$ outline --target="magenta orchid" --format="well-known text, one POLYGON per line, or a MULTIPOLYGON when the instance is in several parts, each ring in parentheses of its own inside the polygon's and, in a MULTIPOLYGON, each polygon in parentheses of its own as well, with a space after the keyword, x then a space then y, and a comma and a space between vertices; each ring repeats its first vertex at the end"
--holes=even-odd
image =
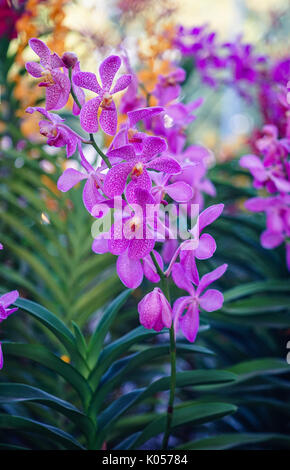
POLYGON ((98 132, 98 111, 100 107, 101 109, 99 120, 102 130, 109 135, 114 135, 117 130, 117 112, 115 104, 113 100, 113 95, 127 88, 131 81, 131 75, 127 74, 120 77, 117 81, 112 90, 111 89, 115 76, 121 65, 121 60, 119 56, 112 55, 103 61, 99 68, 99 73, 101 78, 102 86, 100 86, 96 77, 93 73, 87 72, 79 72, 73 75, 73 82, 76 86, 90 90, 96 93, 98 96, 88 101, 82 108, 80 115, 80 121, 84 130, 90 133, 98 132))
POLYGON ((161 138, 153 136, 147 136, 144 141, 142 153, 136 154, 134 146, 130 144, 112 150, 106 155, 109 157, 116 157, 127 161, 122 163, 114 165, 109 171, 106 176, 104 186, 104 190, 107 196, 112 197, 122 194, 125 188, 127 179, 130 175, 131 180, 126 189, 126 194, 131 193, 131 199, 133 198, 135 188, 140 187, 144 189, 150 190, 152 185, 150 176, 147 170, 149 169, 163 172, 171 174, 176 174, 180 172, 181 168, 179 164, 174 158, 166 156, 157 156, 165 151, 167 147, 165 140, 161 138))
POLYGON ((154 290, 146 295, 141 301, 138 305, 138 310, 140 322, 145 328, 152 329, 156 331, 161 331, 165 327, 170 328, 172 323, 172 313, 170 305, 160 288, 154 288, 154 290))
POLYGON ((40 57, 40 63, 32 62, 26 62, 26 69, 34 78, 41 78, 40 86, 46 88, 46 110, 57 110, 63 108, 66 104, 68 100, 71 86, 68 76, 60 70, 64 65, 60 57, 55 53, 51 54, 49 49, 44 42, 36 38, 32 38, 29 42, 31 49, 40 57))
POLYGON ((176 263, 173 267, 172 272, 172 276, 175 283, 180 289, 185 290, 190 294, 189 296, 181 297, 175 301, 173 308, 174 326, 176 333, 180 328, 184 335, 190 342, 194 342, 199 328, 199 309, 200 307, 206 311, 211 312, 220 309, 223 304, 223 296, 221 292, 215 289, 209 289, 204 292, 207 287, 223 275, 227 268, 227 264, 224 264, 202 277, 199 282, 196 289, 194 287, 189 279, 188 279, 184 270, 180 264, 176 263))
MULTIPOLYGON (((17 308, 8 308, 18 299, 19 295, 18 291, 15 290, 0 296, 0 323, 5 320, 13 313, 19 309, 17 308)), ((0 371, 3 367, 3 355, 2 351, 1 342, 0 343, 0 371)))
POLYGON ((28 107, 26 110, 27 113, 32 114, 37 111, 47 119, 39 121, 40 134, 47 138, 47 142, 48 146, 61 147, 65 146, 68 159, 75 153, 77 146, 82 142, 83 138, 75 132, 68 126, 64 124, 65 120, 58 115, 54 113, 49 112, 45 109, 40 107, 28 107))

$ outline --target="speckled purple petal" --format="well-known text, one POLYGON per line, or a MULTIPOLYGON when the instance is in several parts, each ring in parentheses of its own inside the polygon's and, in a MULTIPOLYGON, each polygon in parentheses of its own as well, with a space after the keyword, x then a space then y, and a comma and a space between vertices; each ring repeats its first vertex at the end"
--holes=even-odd
POLYGON ((100 94, 102 91, 95 74, 94 74, 90 72, 78 72, 74 74, 73 75, 73 79, 72 77, 73 82, 76 86, 90 90, 98 94, 100 94))
POLYGON ((137 179, 130 181, 126 188, 126 195, 128 202, 133 203, 138 203, 138 201, 136 197, 135 190, 138 188, 150 191, 152 184, 150 177, 147 171, 145 169, 143 172, 137 179))
POLYGON ((112 102, 109 109, 104 108, 101 112, 99 119, 100 126, 105 133, 112 136, 116 134, 118 121, 116 106, 113 100, 112 102))
POLYGON ((101 100, 99 96, 88 101, 82 108, 80 114, 80 123, 83 129, 88 132, 90 133, 94 133, 98 131, 98 111, 101 100))
POLYGON ((147 163, 146 166, 147 167, 153 170, 155 170, 170 174, 177 174, 181 172, 181 167, 179 163, 173 158, 169 157, 162 157, 162 156, 154 159, 147 163))
POLYGON ((102 86, 105 91, 110 91, 114 78, 121 65, 121 60, 119 56, 113 55, 105 59, 101 64, 99 68, 99 71, 102 83, 102 86))
POLYGON ((34 52, 39 56, 43 64, 48 64, 50 60, 50 51, 49 49, 44 42, 36 38, 33 38, 29 40, 29 45, 34 52))
POLYGON ((133 160, 135 161, 136 160, 136 156, 133 145, 129 144, 125 145, 122 145, 124 146, 109 151, 107 154, 108 157, 121 158, 119 159, 125 160, 129 162, 133 160))
POLYGON ((129 243, 129 240, 123 237, 122 226, 122 224, 118 223, 112 225, 110 233, 111 233, 111 237, 108 242, 108 247, 110 252, 115 255, 119 255, 123 253, 128 247, 129 243))
POLYGON ((36 78, 40 78, 42 75, 43 69, 39 63, 33 62, 27 62, 25 65, 27 72, 31 75, 36 78))
POLYGON ((144 108, 136 109, 127 113, 129 120, 130 127, 134 127, 139 121, 160 113, 164 110, 164 108, 160 106, 156 106, 154 107, 148 107, 144 108))
POLYGON ((143 154, 147 161, 152 159, 154 157, 163 152, 167 149, 167 145, 165 140, 163 138, 154 136, 149 136, 144 140, 143 153, 143 154))
MULTIPOLYGON (((155 240, 153 239, 134 239, 130 241, 129 245, 128 254, 130 258, 135 259, 139 259, 143 258, 153 250, 155 244, 155 240)), ((145 231, 145 226, 144 228, 144 233, 145 231)))
POLYGON ((63 73, 54 69, 51 73, 54 83, 53 85, 46 87, 46 110, 55 110, 62 109, 66 104, 68 100, 70 92, 70 82, 68 77, 63 73))
POLYGON ((129 174, 132 169, 132 164, 128 163, 122 163, 116 165, 112 167, 106 175, 104 183, 104 192, 108 197, 112 197, 117 196, 122 194, 125 188, 127 178, 129 174))
POLYGON ((132 78, 133 77, 129 74, 126 74, 119 77, 114 86, 112 92, 111 90, 111 94, 114 94, 123 90, 128 87, 131 82, 132 78))

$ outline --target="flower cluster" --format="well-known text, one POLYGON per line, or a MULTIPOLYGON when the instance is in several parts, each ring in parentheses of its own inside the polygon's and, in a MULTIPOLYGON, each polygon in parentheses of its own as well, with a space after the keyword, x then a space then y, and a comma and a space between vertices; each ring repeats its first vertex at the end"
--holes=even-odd
MULTIPOLYGON (((17 308, 8 308, 18 299, 19 295, 18 291, 15 290, 0 296, 0 323, 5 320, 10 315, 16 311, 17 311, 17 308)), ((0 343, 0 371, 3 367, 3 356, 1 342, 0 343)), ((0 242, 0 250, 3 250, 3 246, 0 242)))
POLYGON ((242 157, 240 161, 240 165, 249 170, 254 179, 253 184, 255 188, 269 194, 265 197, 256 197, 246 201, 245 205, 248 210, 255 212, 265 212, 267 229, 261 234, 261 243, 264 248, 272 249, 280 245, 285 242, 286 246, 286 254, 287 266, 290 271, 290 162, 289 158, 290 148, 290 105, 286 87, 279 89, 276 99, 280 103, 279 124, 281 110, 285 124, 281 130, 275 122, 265 125, 260 136, 255 140, 254 147, 260 155, 247 155, 242 157))
POLYGON ((217 40, 217 35, 214 31, 209 31, 207 25, 203 25, 199 27, 188 28, 181 26, 177 27, 176 36, 174 42, 175 47, 181 52, 183 56, 188 56, 193 58, 194 64, 200 75, 204 83, 213 87, 221 83, 231 84, 237 87, 242 94, 246 93, 246 88, 242 89, 239 85, 255 82, 260 76, 262 69, 261 65, 265 64, 266 56, 256 55, 251 44, 242 42, 242 36, 238 36, 233 42, 219 43, 217 40))
POLYGON ((30 62, 26 64, 27 71, 40 81, 39 85, 46 90, 46 108, 35 107, 26 109, 28 113, 39 112, 44 118, 39 123, 40 133, 46 137, 49 145, 66 148, 67 157, 71 157, 77 150, 82 170, 68 167, 58 180, 58 189, 65 192, 84 180, 83 199, 85 208, 97 220, 106 223, 106 229, 96 234, 92 247, 95 253, 111 253, 117 256, 116 268, 121 281, 129 288, 137 288, 145 276, 149 282, 166 284, 170 275, 179 288, 187 290, 190 295, 185 302, 183 297, 177 300, 172 308, 162 289, 155 287, 139 304, 140 322, 146 327, 160 331, 163 327, 181 329, 189 341, 194 341, 197 333, 199 306, 209 312, 221 307, 223 300, 222 294, 218 291, 206 288, 224 273, 226 264, 199 279, 196 261, 210 258, 216 249, 215 240, 208 234, 200 233, 222 213, 223 205, 212 206, 201 213, 195 211, 195 222, 182 243, 170 225, 170 217, 187 219, 192 209, 203 205, 203 192, 215 195, 215 189, 206 176, 210 152, 201 146, 186 147, 185 127, 195 119, 193 111, 203 103, 201 99, 185 104, 180 101, 181 85, 185 78, 185 71, 173 65, 169 74, 160 74, 152 92, 155 103, 150 107, 150 100, 140 93, 142 86, 131 68, 127 56, 124 61, 127 72, 115 79, 123 62, 118 55, 111 55, 100 64, 98 76, 90 72, 82 72, 76 55, 67 52, 61 57, 51 52, 40 39, 32 39, 29 44, 40 59, 40 63, 30 62), (74 100, 73 114, 78 117, 82 130, 88 133, 87 139, 75 133, 55 111, 62 109, 67 103, 70 93, 74 100), (112 139, 107 151, 100 150, 94 137, 101 130, 112 139), (85 156, 84 146, 90 144, 101 158, 94 167, 85 156), (118 104, 124 115, 121 125, 118 121, 118 104), (96 94, 86 101, 84 89, 96 94), (163 256, 157 250, 157 244, 163 245, 163 256), (165 262, 170 264, 164 272, 165 262))

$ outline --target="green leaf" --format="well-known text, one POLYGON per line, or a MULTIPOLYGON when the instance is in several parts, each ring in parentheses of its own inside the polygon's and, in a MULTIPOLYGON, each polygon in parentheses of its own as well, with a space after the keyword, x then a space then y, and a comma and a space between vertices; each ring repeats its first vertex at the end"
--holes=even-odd
POLYGON ((253 297, 237 301, 224 304, 222 311, 225 313, 233 315, 242 315, 261 314, 263 315, 267 313, 278 312, 282 310, 290 310, 290 297, 274 296, 260 296, 258 297, 253 297))
POLYGON ((242 284, 235 287, 224 292, 224 300, 226 304, 241 297, 247 296, 255 293, 266 292, 290 292, 290 282, 283 280, 269 280, 265 281, 260 281, 242 284))
POLYGON ((69 418, 78 428, 83 430, 87 437, 94 432, 94 428, 93 424, 86 415, 85 415, 74 406, 67 402, 38 388, 23 384, 9 383, 0 383, 0 404, 3 403, 34 402, 38 402, 43 404, 58 411, 69 418))
MULTIPOLYGON (((237 409, 235 406, 227 403, 216 403, 194 404, 194 402, 190 402, 174 409, 171 429, 189 423, 195 425, 219 419, 227 415, 234 413, 237 409)), ((163 414, 148 425, 135 439, 128 448, 131 449, 136 449, 153 437, 164 432, 166 424, 166 414, 163 414)))
POLYGON ((39 321, 53 333, 58 338, 61 343, 67 350, 72 359, 82 366, 83 370, 88 370, 86 363, 83 358, 80 354, 76 346, 76 340, 74 336, 67 326, 57 317, 45 308, 38 304, 34 302, 24 299, 18 299, 15 303, 15 305, 23 309, 33 317, 39 321))
POLYGON ((88 348, 88 362, 90 366, 95 365, 99 357, 100 352, 103 346, 104 340, 114 320, 120 309, 124 304, 130 295, 132 291, 131 289, 127 289, 118 296, 105 310, 100 321, 95 330, 90 340, 88 348))
POLYGON ((73 367, 69 364, 66 363, 42 346, 32 344, 8 343, 2 343, 5 354, 26 358, 36 362, 54 371, 66 380, 78 393, 84 404, 88 401, 91 395, 91 391, 87 382, 81 374, 73 367))
POLYGON ((282 434, 268 433, 269 434, 257 433, 239 433, 231 434, 229 433, 193 441, 177 447, 177 449, 182 450, 225 450, 242 446, 249 444, 252 446, 254 444, 267 442, 276 444, 282 444, 283 447, 290 448, 290 437, 282 434))
MULTIPOLYGON (((101 431, 101 435, 104 436, 107 430, 118 417, 125 412, 132 406, 157 393, 162 391, 169 390, 170 386, 170 377, 168 376, 155 381, 149 387, 140 389, 123 396, 116 400, 101 413, 98 420, 101 431)), ((232 383, 236 381, 236 376, 232 373, 226 371, 208 370, 197 370, 193 371, 178 372, 176 375, 176 387, 197 386, 203 385, 220 386, 223 384, 232 383)))
POLYGON ((16 432, 17 430, 22 431, 32 432, 45 438, 49 439, 53 444, 58 443, 66 449, 74 449, 79 450, 84 448, 74 437, 67 433, 55 427, 30 419, 18 416, 13 416, 6 414, 0 414, 0 428, 5 429, 10 429, 16 432))
MULTIPOLYGON (((102 378, 100 385, 93 395, 90 407, 90 415, 94 416, 102 406, 104 400, 112 389, 120 384, 123 380, 127 380, 130 372, 136 370, 143 365, 149 363, 154 359, 163 355, 170 355, 170 348, 168 344, 150 347, 144 351, 128 356, 117 361, 111 366, 102 378)), ((177 354, 200 353, 210 355, 214 354, 213 352, 206 348, 189 344, 183 344, 177 343, 177 354)))
POLYGON ((254 378, 261 376, 280 374, 290 372, 290 365, 284 360, 273 358, 264 358, 260 359, 256 359, 248 361, 243 362, 230 367, 227 370, 237 375, 237 382, 245 381, 249 379, 254 378))
POLYGON ((128 333, 104 348, 99 357, 99 361, 95 367, 92 371, 89 377, 89 383, 92 384, 92 387, 96 387, 100 380, 103 374, 108 368, 114 360, 122 355, 126 351, 134 344, 150 338, 165 331, 165 328, 162 332, 158 333, 154 331, 146 329, 142 326, 140 326, 133 330, 128 333))

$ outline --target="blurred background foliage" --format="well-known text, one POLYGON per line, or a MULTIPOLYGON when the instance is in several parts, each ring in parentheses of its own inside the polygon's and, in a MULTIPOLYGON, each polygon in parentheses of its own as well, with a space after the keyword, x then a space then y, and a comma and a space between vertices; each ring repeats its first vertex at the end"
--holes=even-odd
MULTIPOLYGON (((141 72, 151 63, 148 53, 159 40, 159 32, 177 23, 188 25, 208 23, 225 41, 242 32, 246 40, 256 45, 259 52, 278 59, 289 51, 288 0, 186 1, 106 1, 29 0, 13 2, 15 16, 5 26, 1 17, 0 60, 1 109, 0 117, 0 239, 6 249, 1 253, 0 288, 2 292, 17 288, 24 300, 19 301, 20 311, 5 323, 5 334, 2 328, 0 337, 10 341, 4 345, 5 368, 0 375, 0 447, 33 448, 159 448, 168 386, 166 378, 169 372, 167 334, 157 335, 138 327, 137 303, 150 287, 145 281, 140 288, 117 297, 124 289, 115 272, 115 257, 109 254, 96 256, 91 250, 91 227, 93 220, 82 206, 81 187, 62 195, 56 188, 56 182, 66 164, 63 150, 52 151, 38 133, 37 121, 25 115, 25 107, 41 103, 42 95, 24 69, 24 63, 31 57, 26 44, 30 37, 38 36, 59 54, 71 49, 78 54, 84 69, 94 71, 99 60, 113 50, 127 49, 133 66, 141 72), (96 436, 90 428, 98 415, 99 430, 96 436), (52 316, 28 301, 34 301, 52 312, 52 316), (84 360, 89 362, 89 371, 84 365, 84 360), (40 432, 44 439, 34 439, 40 432)), ((270 251, 262 248, 259 239, 265 223, 263 215, 247 213, 242 206, 245 199, 255 195, 249 176, 238 164, 238 158, 249 151, 249 136, 263 122, 256 101, 248 103, 227 86, 212 90, 201 82, 192 62, 183 64, 188 73, 183 91, 185 102, 203 96, 205 101, 188 133, 188 143, 203 144, 211 150, 215 158, 208 175, 217 188, 217 196, 205 198, 205 206, 224 201, 227 211, 213 225, 210 232, 216 239, 218 248, 214 260, 203 261, 200 267, 205 272, 224 262, 229 263, 229 269, 219 283, 225 297, 223 310, 209 314, 203 313, 201 331, 194 346, 178 340, 178 384, 176 420, 170 445, 177 448, 201 449, 256 448, 289 448, 289 367, 286 361, 290 313, 290 286, 283 247, 270 251)), ((71 125, 77 130, 77 120, 71 117, 71 125)), ((109 144, 104 136, 100 145, 109 144)), ((164 43, 165 55, 171 53, 164 43)), ((86 155, 93 161, 96 155, 86 155)))

